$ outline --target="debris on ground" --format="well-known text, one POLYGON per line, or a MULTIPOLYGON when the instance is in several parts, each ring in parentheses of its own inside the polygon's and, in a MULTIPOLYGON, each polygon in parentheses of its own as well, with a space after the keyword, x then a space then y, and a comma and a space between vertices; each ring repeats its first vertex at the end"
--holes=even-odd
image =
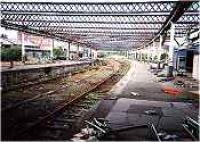
POLYGON ((161 73, 156 76, 158 77, 166 77, 166 75, 162 73, 161 73))
POLYGON ((181 86, 181 87, 185 87, 185 85, 184 81, 180 80, 178 80, 174 82, 174 85, 181 86))
POLYGON ((183 89, 173 87, 165 86, 161 88, 163 92, 173 95, 178 95, 182 93, 183 91, 183 89))
POLYGON ((188 116, 185 118, 185 121, 183 125, 182 123, 182 125, 184 129, 194 140, 198 140, 199 138, 199 129, 200 125, 199 122, 195 121, 195 120, 188 116))
POLYGON ((140 96, 140 94, 135 92, 131 92, 132 95, 135 96, 140 96))
POLYGON ((172 135, 168 134, 164 136, 163 139, 164 140, 174 140, 178 138, 178 136, 174 134, 172 135))
POLYGON ((161 82, 168 82, 174 80, 174 77, 165 77, 167 78, 162 78, 158 81, 161 82))
POLYGON ((155 110, 148 110, 143 112, 146 114, 149 115, 158 115, 158 112, 155 110))

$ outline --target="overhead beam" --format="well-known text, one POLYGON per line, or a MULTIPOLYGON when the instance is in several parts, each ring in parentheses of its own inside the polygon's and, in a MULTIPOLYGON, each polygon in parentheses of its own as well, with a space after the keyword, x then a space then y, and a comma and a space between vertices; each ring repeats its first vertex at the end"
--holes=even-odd
MULTIPOLYGON (((60 27, 56 26, 50 26, 50 24, 47 28, 47 26, 40 26, 41 29, 53 29, 51 30, 56 29, 113 29, 117 30, 115 29, 120 30, 132 30, 136 31, 138 30, 142 30, 146 31, 146 30, 148 31, 149 30, 153 31, 151 30, 156 30, 156 31, 160 29, 158 28, 154 28, 146 27, 148 28, 143 27, 145 28, 130 27, 105 27, 99 26, 93 27, 85 25, 87 26, 80 26, 82 27, 78 26, 77 27, 73 26, 75 27, 69 26, 58 26, 60 27)), ((36 26, 32 26, 30 27, 36 28, 36 26)))
POLYGON ((169 16, 169 12, 171 11, 163 12, 152 11, 151 13, 147 11, 142 12, 128 13, 126 12, 122 13, 118 12, 120 13, 105 12, 101 13, 100 12, 88 13, 75 13, 59 12, 54 12, 38 11, 40 12, 30 11, 2 11, 2 14, 7 15, 31 15, 48 16, 169 16))
POLYGON ((72 42, 69 40, 67 40, 60 36, 55 35, 57 34, 50 33, 46 31, 32 29, 26 26, 11 24, 13 23, 9 23, 3 20, 1 20, 1 25, 2 27, 14 30, 16 30, 32 34, 39 36, 44 36, 48 38, 55 38, 55 39, 67 42, 72 42))
POLYGON ((10 29, 19 31, 29 33, 29 34, 33 34, 39 36, 43 36, 47 38, 53 38, 60 41, 72 43, 71 42, 79 43, 81 46, 81 44, 86 45, 87 45, 87 44, 80 42, 69 39, 68 39, 65 37, 52 33, 45 31, 32 29, 25 26, 17 25, 10 23, 6 22, 3 20, 1 20, 1 25, 2 27, 10 29))
POLYGON ((160 38, 158 37, 164 33, 164 32, 169 30, 171 23, 172 21, 172 23, 176 23, 178 20, 184 13, 192 4, 192 3, 196 1, 180 1, 178 2, 177 3, 175 7, 170 13, 170 15, 165 22, 162 27, 159 31, 150 42, 147 43, 147 45, 151 43, 158 38, 160 38))
MULTIPOLYGON (((85 20, 81 21, 75 20, 71 21, 67 20, 69 21, 61 21, 51 20, 47 21, 43 20, 32 20, 28 21, 30 20, 27 21, 22 19, 20 20, 8 20, 6 21, 13 22, 30 22, 30 24, 35 23, 33 22, 40 23, 88 23, 103 24, 156 24, 154 25, 158 24, 162 24, 165 22, 163 21, 141 21, 143 20, 139 21, 91 21, 93 20, 87 21, 85 20)), ((180 24, 182 23, 184 22, 180 22, 180 24)), ((190 22, 185 22, 188 23, 190 22)), ((5 18, 4 20, 6 20, 5 18)))

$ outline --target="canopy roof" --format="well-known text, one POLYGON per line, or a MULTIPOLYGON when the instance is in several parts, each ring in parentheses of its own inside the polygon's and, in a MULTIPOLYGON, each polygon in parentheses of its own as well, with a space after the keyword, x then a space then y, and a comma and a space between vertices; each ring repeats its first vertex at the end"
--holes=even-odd
POLYGON ((200 5, 198 1, 151 1, 147 2, 117 2, 113 3, 109 2, 79 2, 81 3, 73 2, 1 2, 1 10, 2 14, 1 21, 2 26, 8 28, 53 38, 63 41, 74 42, 97 48, 138 48, 155 40, 162 34, 166 33, 170 26, 170 22, 176 23, 176 36, 184 36, 188 30, 197 25, 200 19, 198 14, 200 5))

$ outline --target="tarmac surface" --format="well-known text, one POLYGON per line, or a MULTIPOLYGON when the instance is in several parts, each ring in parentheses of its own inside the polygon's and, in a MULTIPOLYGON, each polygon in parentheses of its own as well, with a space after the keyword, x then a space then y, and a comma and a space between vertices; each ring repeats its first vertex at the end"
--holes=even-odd
POLYGON ((161 88, 161 84, 157 81, 156 77, 148 71, 148 65, 134 61, 131 63, 131 68, 127 74, 113 87, 109 93, 109 96, 102 100, 97 108, 94 116, 98 118, 104 118, 108 121, 110 128, 114 130, 118 130, 127 126, 136 126, 135 128, 125 131, 119 133, 111 140, 125 140, 129 141, 152 140, 157 140, 156 137, 152 132, 150 126, 153 124, 158 132, 161 134, 165 134, 162 140, 179 140, 183 141, 187 140, 192 140, 190 136, 187 134, 182 125, 184 122, 186 117, 188 116, 197 121, 198 121, 199 109, 198 103, 188 102, 182 102, 176 96, 172 96, 162 92, 161 88))

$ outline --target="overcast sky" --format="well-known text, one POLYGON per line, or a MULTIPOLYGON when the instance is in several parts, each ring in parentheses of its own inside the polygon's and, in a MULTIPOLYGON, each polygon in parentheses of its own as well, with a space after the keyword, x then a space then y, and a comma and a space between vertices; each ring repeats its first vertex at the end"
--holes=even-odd
POLYGON ((4 28, 0 27, 0 34, 6 34, 7 35, 9 39, 13 39, 16 40, 17 38, 17 31, 13 30, 7 30, 4 28))

